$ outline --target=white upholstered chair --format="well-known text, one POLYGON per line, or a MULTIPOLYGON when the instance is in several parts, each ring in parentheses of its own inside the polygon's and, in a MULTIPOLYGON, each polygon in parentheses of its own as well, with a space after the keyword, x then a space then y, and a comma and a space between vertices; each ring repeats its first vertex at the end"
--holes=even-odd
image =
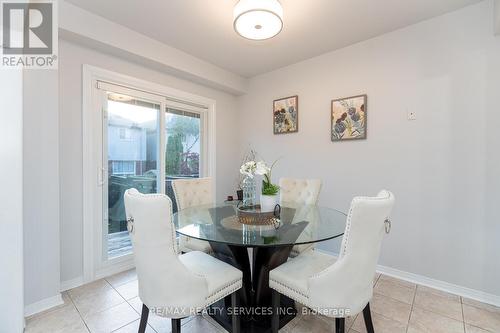
MULTIPOLYGON (((308 251, 276 268, 270 272, 269 284, 273 291, 273 308, 275 309, 281 293, 321 314, 335 318, 336 333, 344 333, 345 317, 353 316, 363 311, 367 332, 374 333, 369 304, 373 294, 373 279, 379 255, 383 235, 390 223, 388 219, 394 204, 394 197, 392 193, 384 190, 375 197, 354 197, 347 218, 346 226, 338 259, 316 251, 308 251)), ((277 325, 277 316, 273 316, 273 332, 278 332, 277 325)))
MULTIPOLYGON (((283 203, 287 203, 311 205, 317 204, 322 184, 320 179, 303 179, 281 178, 279 182, 280 190, 280 201, 283 203)), ((314 248, 314 244, 303 244, 294 246, 289 257, 296 257, 302 252, 310 250, 314 248)))
MULTIPOLYGON (((206 307, 227 296, 232 294, 233 306, 237 306, 238 297, 236 292, 242 287, 242 272, 234 267, 219 260, 203 252, 195 251, 179 255, 175 239, 175 230, 172 220, 172 200, 163 194, 141 194, 135 189, 128 189, 124 195, 125 206, 129 232, 132 242, 139 287, 139 296, 143 304, 140 327, 138 332, 144 332, 146 327, 148 315, 150 310, 157 315, 172 318, 172 332, 180 332, 180 322, 181 318, 196 314, 206 307)), ((239 320, 238 316, 233 315, 233 331, 239 332, 239 320)))
MULTIPOLYGON (((210 204, 214 202, 212 191, 212 179, 207 177, 206 178, 186 179, 181 179, 172 181, 172 185, 177 205, 178 210, 180 210, 195 206, 210 204)), ((191 238, 181 235, 179 237, 179 247, 180 251, 186 253, 192 251, 201 251, 207 253, 211 253, 212 249, 209 243, 205 241, 191 238)))

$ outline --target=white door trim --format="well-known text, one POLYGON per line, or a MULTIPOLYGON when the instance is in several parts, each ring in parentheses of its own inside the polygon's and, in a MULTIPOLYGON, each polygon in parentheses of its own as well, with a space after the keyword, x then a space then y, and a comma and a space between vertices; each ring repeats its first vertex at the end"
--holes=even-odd
MULTIPOLYGON (((101 105, 96 95, 97 91, 96 87, 97 81, 101 81, 157 95, 166 99, 182 101, 205 107, 205 128, 208 132, 204 149, 209 150, 205 157, 209 160, 204 163, 203 176, 209 176, 215 179, 216 173, 216 104, 215 100, 193 94, 112 71, 84 64, 82 69, 83 73, 82 111, 83 135, 83 185, 83 282, 87 283, 116 271, 132 267, 132 256, 120 257, 115 261, 113 267, 107 266, 96 270, 96 242, 101 240, 96 238, 96 219, 101 219, 99 205, 95 197, 95 187, 99 174, 98 153, 96 149, 97 145, 96 141, 102 136, 101 128, 96 128, 96 117, 101 121, 100 112, 95 112, 101 105)), ((213 193, 215 198, 216 188, 214 180, 213 193)))

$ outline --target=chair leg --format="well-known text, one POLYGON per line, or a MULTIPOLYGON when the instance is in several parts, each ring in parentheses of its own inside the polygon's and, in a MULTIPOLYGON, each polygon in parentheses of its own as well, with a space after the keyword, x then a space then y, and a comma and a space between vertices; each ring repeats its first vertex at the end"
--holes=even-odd
POLYGON ((149 315, 149 311, 148 307, 144 304, 143 304, 141 316, 139 329, 138 332, 140 333, 144 333, 146 329, 148 317, 149 315))
POLYGON ((345 318, 335 318, 335 332, 338 333, 344 333, 345 331, 345 318))
POLYGON ((370 307, 369 302, 363 310, 363 314, 366 328, 368 333, 374 333, 374 328, 371 315, 370 307))
POLYGON ((279 327, 279 319, 280 299, 280 294, 276 290, 272 289, 272 307, 273 309, 271 326, 272 330, 270 331, 273 333, 278 333, 279 327))
POLYGON ((180 333, 181 331, 181 319, 179 318, 175 319, 171 319, 172 331, 172 333, 180 333))
POLYGON ((239 303, 239 294, 240 290, 233 292, 231 296, 231 305, 233 310, 232 315, 232 333, 240 333, 240 324, 239 303))

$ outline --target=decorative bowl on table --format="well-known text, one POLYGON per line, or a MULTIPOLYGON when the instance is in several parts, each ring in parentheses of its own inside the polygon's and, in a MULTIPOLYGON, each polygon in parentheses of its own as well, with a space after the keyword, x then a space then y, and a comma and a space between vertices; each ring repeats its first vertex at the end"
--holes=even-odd
POLYGON ((237 212, 238 222, 242 224, 249 225, 258 225, 256 226, 268 225, 279 226, 280 220, 280 206, 277 204, 273 212, 262 212, 259 204, 254 206, 245 206, 237 208, 237 212))

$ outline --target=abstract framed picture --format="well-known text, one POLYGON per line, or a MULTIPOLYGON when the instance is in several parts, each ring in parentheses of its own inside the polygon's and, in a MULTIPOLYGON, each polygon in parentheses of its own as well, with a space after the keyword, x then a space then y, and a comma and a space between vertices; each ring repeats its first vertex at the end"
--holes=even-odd
POLYGON ((274 134, 280 134, 293 133, 298 132, 298 95, 288 97, 279 99, 273 101, 273 124, 274 134))
POLYGON ((331 141, 338 141, 362 139, 366 139, 367 135, 367 95, 359 95, 350 97, 332 100, 331 109, 331 141))

